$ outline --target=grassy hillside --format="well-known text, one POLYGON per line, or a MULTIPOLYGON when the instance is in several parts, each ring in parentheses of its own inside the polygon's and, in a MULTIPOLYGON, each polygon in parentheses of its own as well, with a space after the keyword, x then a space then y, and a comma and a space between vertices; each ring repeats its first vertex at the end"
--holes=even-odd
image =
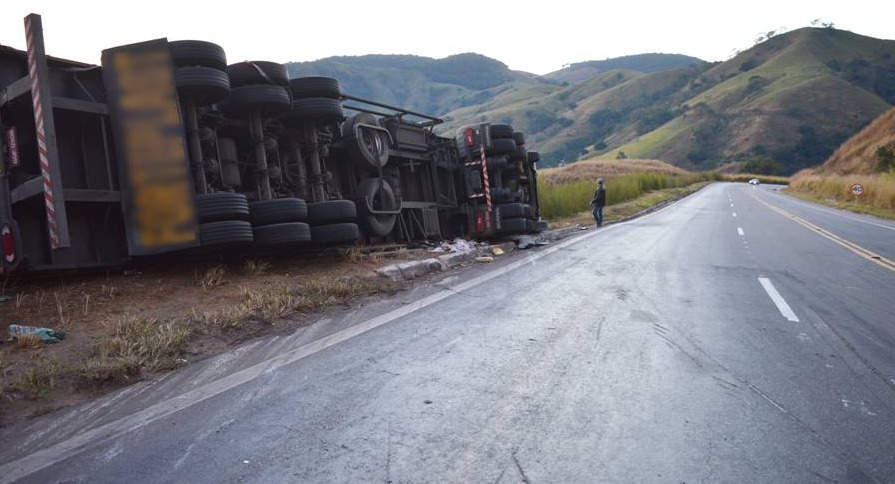
POLYGON ((511 70, 501 62, 478 54, 466 53, 439 59, 407 55, 371 55, 352 57, 332 57, 310 62, 286 63, 290 77, 321 75, 339 79, 345 92, 356 96, 396 105, 417 111, 438 115, 464 106, 482 103, 507 90, 513 90, 519 87, 551 83, 535 75, 511 70))
POLYGON ((660 175, 677 176, 688 175, 687 171, 658 160, 625 159, 627 160, 609 161, 587 160, 566 165, 562 167, 542 169, 538 171, 539 179, 550 185, 574 182, 583 180, 592 183, 598 178, 616 177, 634 173, 646 172, 660 175))
POLYGON ((697 58, 678 54, 670 54, 651 53, 625 56, 598 61, 588 61, 572 64, 560 70, 544 75, 545 78, 570 84, 575 84, 586 81, 595 76, 608 71, 617 70, 626 70, 644 73, 650 73, 679 68, 704 65, 705 61, 697 58))
POLYGON ((895 107, 884 113, 857 134, 841 145, 825 163, 816 169, 803 170, 793 177, 790 187, 796 193, 802 196, 850 210, 869 213, 895 219, 895 107), (864 188, 864 194, 856 198, 849 190, 854 183, 860 183, 864 188))
POLYGON ((705 71, 689 87, 706 87, 679 107, 684 113, 653 132, 608 151, 602 156, 610 158, 623 150, 627 155, 658 157, 686 167, 703 169, 716 166, 719 161, 743 160, 756 156, 766 156, 783 165, 783 172, 788 173, 823 162, 837 146, 895 103, 895 42, 874 39, 839 30, 806 28, 773 38, 705 71))
POLYGON ((895 168, 895 108, 891 108, 839 147, 828 160, 815 171, 817 175, 847 175, 851 174, 868 175, 889 171, 895 168))
POLYGON ((530 134, 530 145, 541 152, 544 167, 595 157, 612 160, 621 157, 662 159, 687 169, 706 170, 734 161, 744 162, 757 157, 767 158, 780 174, 790 174, 802 168, 820 164, 845 140, 895 103, 895 41, 881 40, 833 29, 804 28, 774 37, 724 62, 648 73, 626 70, 606 71, 572 86, 540 85, 534 88, 520 87, 509 93, 449 113, 445 132, 470 121, 486 120, 511 123, 530 134))

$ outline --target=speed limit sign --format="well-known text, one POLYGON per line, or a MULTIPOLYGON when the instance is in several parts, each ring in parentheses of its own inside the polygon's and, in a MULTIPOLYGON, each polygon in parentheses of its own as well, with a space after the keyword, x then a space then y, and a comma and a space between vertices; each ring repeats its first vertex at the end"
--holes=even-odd
POLYGON ((856 183, 852 185, 851 184, 850 190, 856 197, 862 195, 864 192, 864 187, 860 184, 856 183))

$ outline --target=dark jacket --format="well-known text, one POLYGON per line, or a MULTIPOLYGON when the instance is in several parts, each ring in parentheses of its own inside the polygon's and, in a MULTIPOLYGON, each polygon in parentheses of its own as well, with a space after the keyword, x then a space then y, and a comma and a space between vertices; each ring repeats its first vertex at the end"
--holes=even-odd
POLYGON ((605 190, 601 185, 596 191, 593 198, 591 203, 596 207, 604 207, 606 203, 606 195, 605 190))

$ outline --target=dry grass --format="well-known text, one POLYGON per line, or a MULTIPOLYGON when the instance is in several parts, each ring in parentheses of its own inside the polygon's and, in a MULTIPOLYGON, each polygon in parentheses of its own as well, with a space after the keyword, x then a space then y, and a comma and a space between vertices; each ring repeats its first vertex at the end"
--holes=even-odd
POLYGON ((804 170, 793 176, 789 189, 796 193, 811 197, 816 200, 823 201, 840 208, 891 218, 895 218, 895 175, 891 174, 865 175, 819 175, 809 170, 804 170), (856 198, 850 191, 850 187, 857 182, 864 186, 864 194, 856 198))
POLYGON ((38 335, 29 333, 18 335, 14 341, 14 346, 19 349, 36 349, 42 347, 42 341, 38 335))
POLYGON ((858 133, 841 145, 821 167, 815 171, 820 175, 841 175, 850 174, 869 175, 877 172, 877 149, 882 146, 895 148, 895 108, 891 108, 878 117, 858 133))
POLYGON ((204 289, 208 289, 217 287, 224 283, 225 281, 226 268, 222 265, 217 265, 207 269, 200 277, 197 277, 199 285, 204 289))
POLYGON ((60 377, 70 372, 71 366, 61 362, 45 359, 41 359, 35 366, 24 372, 14 386, 15 390, 23 393, 27 398, 34 399, 43 398, 54 389, 60 377))
POLYGON ((587 180, 591 182, 600 177, 606 178, 644 172, 673 176, 681 176, 690 172, 658 160, 640 159, 628 159, 611 161, 607 160, 595 160, 591 159, 577 162, 556 168, 548 168, 538 171, 539 179, 549 184, 560 184, 574 182, 581 180, 587 180))
POLYGON ((179 365, 177 359, 181 356, 193 332, 190 326, 182 322, 139 318, 128 314, 106 322, 106 334, 96 346, 94 358, 101 362, 122 360, 135 367, 144 367, 150 370, 162 370, 174 368, 179 365))
POLYGON ((270 267, 270 262, 263 260, 248 259, 243 263, 242 270, 243 274, 251 276, 259 276, 265 274, 269 271, 270 267))

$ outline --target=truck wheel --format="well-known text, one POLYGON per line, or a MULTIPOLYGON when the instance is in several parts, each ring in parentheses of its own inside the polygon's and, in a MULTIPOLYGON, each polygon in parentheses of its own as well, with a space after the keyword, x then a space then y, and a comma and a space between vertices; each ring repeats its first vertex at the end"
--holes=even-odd
POLYGON ((344 111, 341 103, 338 99, 320 98, 306 98, 304 99, 296 99, 291 105, 291 111, 287 114, 286 119, 287 123, 294 124, 298 124, 309 121, 328 122, 340 122, 345 119, 344 111))
POLYGON ((190 98, 199 106, 205 106, 221 102, 230 95, 230 86, 229 79, 224 72, 214 68, 199 66, 179 67, 175 72, 175 81, 179 94, 183 98, 190 98))
POLYGON ((512 138, 508 139, 504 138, 498 139, 492 139, 492 144, 491 148, 486 150, 486 155, 493 156, 507 154, 512 153, 516 148, 515 142, 512 138))
POLYGON ((195 197, 195 204, 199 223, 202 224, 213 222, 236 220, 244 221, 249 219, 249 206, 244 194, 236 193, 220 192, 218 193, 200 194, 195 197))
POLYGON ((530 208, 528 205, 520 203, 508 203, 504 204, 498 205, 498 209, 501 219, 520 218, 525 218, 530 208))
POLYGON ((342 245, 352 245, 357 243, 361 238, 359 227, 355 224, 351 223, 338 223, 311 227, 311 241, 313 245, 323 246, 342 245))
POLYGON ((288 91, 284 87, 271 85, 247 85, 232 89, 229 99, 220 107, 227 116, 237 118, 246 117, 255 111, 265 117, 275 116, 287 112, 291 107, 288 91))
POLYGON ((524 146, 525 144, 525 138, 524 133, 520 132, 514 132, 513 134, 513 138, 517 146, 524 146))
POLYGON ((509 159, 513 161, 519 161, 527 159, 527 152, 523 146, 519 146, 517 145, 513 151, 509 155, 509 159))
POLYGON ((387 181, 377 178, 370 178, 362 181, 359 185, 357 191, 362 198, 357 201, 359 220, 364 229, 365 233, 378 236, 386 236, 392 231, 397 219, 397 214, 376 214, 368 211, 368 205, 375 210, 399 210, 398 201, 391 186, 387 181))
POLYGON ((227 66, 226 70, 231 82, 231 86, 236 87, 252 85, 265 85, 288 86, 289 80, 286 68, 283 64, 265 61, 245 61, 227 66))
POLYGON ((230 220, 200 224, 199 228, 201 245, 204 246, 214 246, 219 247, 226 246, 251 244, 253 241, 253 234, 251 224, 245 221, 230 220))
POLYGON ((507 124, 490 124, 490 132, 492 139, 508 139, 512 140, 514 137, 514 130, 512 126, 507 124))
POLYGON ((512 201, 513 195, 513 191, 508 188, 501 187, 491 188, 491 197, 493 202, 498 203, 503 203, 512 201))
POLYGON ((289 81, 289 86, 295 99, 318 98, 341 99, 341 85, 337 79, 326 77, 310 76, 312 77, 302 77, 293 79, 289 81))
POLYGON ((202 66, 217 69, 222 71, 226 70, 227 65, 226 56, 223 48, 216 44, 210 42, 195 40, 181 40, 179 41, 171 41, 169 44, 173 61, 176 66, 202 66))
POLYGON ((508 160, 506 156, 495 156, 491 157, 487 157, 486 162, 489 170, 494 171, 501 170, 505 168, 508 164, 508 160))
POLYGON ((374 115, 367 113, 359 113, 347 119, 342 126, 343 139, 349 154, 350 159, 362 167, 371 168, 378 168, 386 165, 390 155, 389 141, 387 135, 381 131, 369 129, 358 129, 359 124, 379 126, 379 121, 374 115))
POLYGON ((531 151, 529 151, 527 155, 528 163, 533 164, 537 163, 540 159, 539 152, 531 151))
POLYGON ((292 247, 308 244, 311 240, 311 233, 310 228, 306 223, 298 222, 291 222, 289 223, 281 223, 254 227, 254 245, 260 248, 275 248, 292 247))
POLYGON ((304 200, 296 198, 283 198, 270 200, 256 201, 249 204, 250 216, 250 220, 253 226, 261 226, 297 222, 303 222, 307 220, 308 214, 307 206, 304 200))
POLYGON ((510 219, 505 219, 501 221, 499 232, 504 234, 521 233, 527 231, 527 220, 523 218, 512 218, 510 219))
POLYGON ((308 214, 308 222, 312 227, 347 222, 354 222, 357 218, 357 211, 355 203, 349 200, 332 200, 307 204, 308 214))

